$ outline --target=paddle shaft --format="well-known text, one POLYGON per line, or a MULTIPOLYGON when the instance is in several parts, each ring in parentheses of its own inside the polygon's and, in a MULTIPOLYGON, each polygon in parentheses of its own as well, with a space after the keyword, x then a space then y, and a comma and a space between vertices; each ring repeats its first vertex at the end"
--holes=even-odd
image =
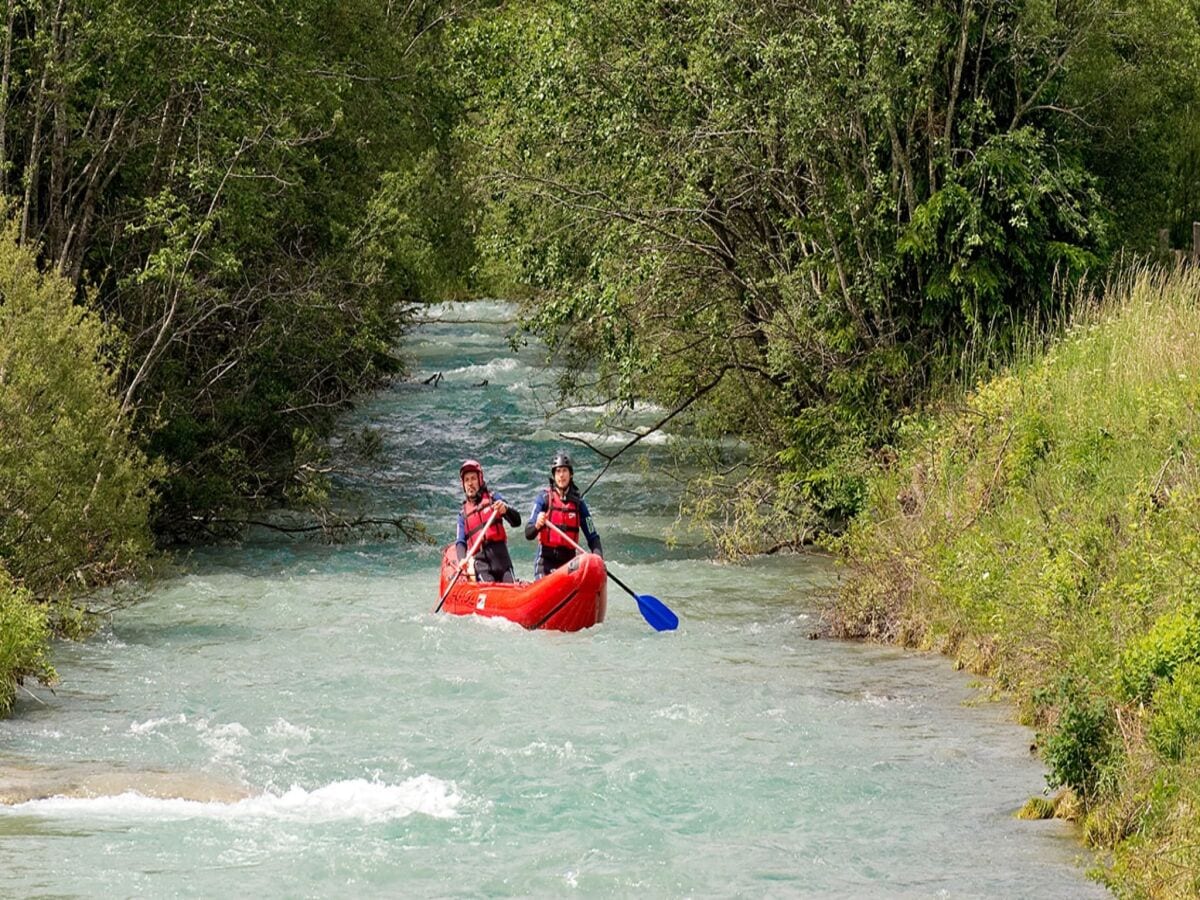
MULTIPOLYGON (((579 552, 584 553, 588 552, 579 544, 562 530, 547 519, 545 526, 550 528, 565 540, 579 552)), ((637 600, 638 595, 613 574, 606 566, 606 574, 616 583, 637 600)))
MULTIPOLYGON (((488 529, 491 525, 497 514, 497 510, 493 509, 479 535, 473 543, 464 559, 469 560, 475 556, 483 542, 485 536, 488 529)), ((440 612, 446 598, 466 567, 458 566, 454 575, 441 597, 437 606, 434 611, 435 613, 440 612)))

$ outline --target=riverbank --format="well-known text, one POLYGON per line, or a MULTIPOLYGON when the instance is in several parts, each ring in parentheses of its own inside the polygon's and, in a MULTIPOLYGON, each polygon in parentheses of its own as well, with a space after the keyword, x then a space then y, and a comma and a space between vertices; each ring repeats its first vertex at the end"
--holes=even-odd
POLYGON ((943 651, 972 671, 990 675, 1017 700, 1023 721, 1037 728, 1039 749, 1049 769, 1048 786, 1072 792, 1088 844, 1113 851, 1111 864, 1096 874, 1119 893, 1150 896, 1195 895, 1200 882, 1200 687, 1200 342, 1200 276, 1194 270, 1167 275, 1140 272, 1115 286, 1046 351, 978 387, 952 408, 909 422, 896 457, 873 472, 869 505, 838 543, 850 570, 832 612, 837 634, 943 651))

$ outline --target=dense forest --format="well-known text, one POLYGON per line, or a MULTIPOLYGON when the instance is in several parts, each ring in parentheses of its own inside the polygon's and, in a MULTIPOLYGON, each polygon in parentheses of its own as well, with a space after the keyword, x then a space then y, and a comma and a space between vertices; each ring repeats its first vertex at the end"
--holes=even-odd
MULTIPOLYGON (((726 557, 779 549, 851 527, 847 554, 873 573, 882 565, 869 523, 886 519, 879 489, 913 460, 912 437, 946 425, 940 410, 1060 338, 1105 281, 1187 243, 1200 208, 1200 8, 1199 0, 915 0, 647 3, 642 0, 388 3, 7 0, 0 88, 0 712, 28 677, 52 678, 47 640, 83 629, 82 597, 148 571, 157 546, 235 535, 249 510, 323 502, 323 442, 353 397, 402 371, 403 334, 421 302, 498 294, 520 300, 524 329, 564 365, 563 396, 608 402, 614 411, 648 400, 664 407, 662 426, 741 441, 735 458, 715 439, 684 505, 726 557)), ((878 600, 898 590, 887 579, 860 586, 841 613, 844 632, 893 639, 924 633, 978 634, 988 616, 946 624, 878 600)), ((1037 720, 1065 761, 1077 744, 1054 743, 1057 724, 1096 712, 1102 734, 1132 701, 1150 704, 1156 681, 1108 706, 1085 703, 1078 680, 1038 705, 1037 720)), ((1052 766, 1086 804, 1121 793, 1110 753, 1052 766)), ((1092 830, 1098 844, 1117 845, 1146 824, 1132 813, 1123 826, 1092 830)), ((1200 664, 1200 643, 1184 641, 1176 662, 1200 664)), ((1183 730, 1192 761, 1200 732, 1183 730)), ((1147 609, 1131 641, 1156 621, 1147 609)), ((962 513, 967 534, 981 516, 962 513)))
POLYGON ((898 413, 1008 346, 1025 321, 1054 318, 1064 300, 1059 285, 1105 267, 1121 249, 1149 250, 1164 227, 1182 239, 1197 211, 1196 3, 932 3, 663 4, 630 2, 519 5, 477 24, 467 37, 477 172, 491 187, 486 213, 497 250, 532 294, 530 323, 587 381, 606 398, 627 401, 649 396, 672 410, 692 404, 713 434, 741 434, 763 451, 714 488, 731 519, 722 539, 731 552, 795 541, 798 519, 844 520, 862 504, 861 458, 889 441, 898 413))
POLYGON ((54 628, 71 632, 81 625, 72 598, 145 570, 153 546, 235 533, 241 514, 255 506, 318 502, 322 493, 321 441, 351 397, 399 370, 396 346, 415 301, 463 292, 472 260, 471 230, 452 160, 458 103, 447 76, 447 32, 460 12, 450 4, 122 2, 11 0, 0 65, 0 183, 5 219, 0 245, 0 562, 8 588, 0 592, 0 709, 7 708, 22 675, 51 676, 44 650, 47 612, 28 599, 51 602, 54 628))

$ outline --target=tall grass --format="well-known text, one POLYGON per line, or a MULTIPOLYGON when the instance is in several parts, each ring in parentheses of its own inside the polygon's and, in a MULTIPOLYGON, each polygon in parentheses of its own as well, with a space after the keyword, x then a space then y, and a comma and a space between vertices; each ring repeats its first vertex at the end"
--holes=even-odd
POLYGON ((1200 272, 1164 272, 1140 269, 1116 280, 1044 346, 1033 332, 1021 360, 977 385, 958 401, 906 422, 894 461, 872 473, 869 506, 838 543, 850 570, 833 614, 835 629, 842 634, 943 650, 1013 694, 1026 720, 1037 728, 1052 787, 1064 786, 1080 799, 1087 840, 1117 851, 1105 876, 1122 892, 1191 896, 1200 891, 1200 780, 1200 339, 1200 272))

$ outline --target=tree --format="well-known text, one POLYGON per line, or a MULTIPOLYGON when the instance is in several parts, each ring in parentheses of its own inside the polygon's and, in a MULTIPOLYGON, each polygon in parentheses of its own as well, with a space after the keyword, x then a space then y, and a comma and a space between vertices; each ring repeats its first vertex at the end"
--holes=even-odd
POLYGON ((1113 243, 1112 213, 1089 161, 1097 142, 1092 128, 1101 93, 1076 76, 1116 49, 1129 18, 1171 23, 1171 35, 1130 63, 1124 82, 1147 81, 1155 60, 1196 26, 1195 9, 1175 1, 1152 13, 1108 0, 1050 5, 999 0, 831 2, 827 0, 748 6, 723 0, 677 5, 627 0, 586 5, 552 1, 510 9, 479 24, 464 46, 471 94, 481 98, 471 124, 495 252, 531 291, 528 322, 571 366, 570 390, 588 386, 626 402, 646 396, 675 409, 690 403, 715 434, 734 433, 753 440, 766 467, 801 500, 833 519, 853 512, 859 495, 840 463, 886 441, 897 413, 953 371, 965 348, 985 337, 1000 344, 1014 325, 1053 307, 1055 278, 1073 278, 1102 263, 1113 243))
POLYGON ((121 413, 111 352, 116 337, 88 307, 76 304, 73 287, 59 275, 41 273, 32 253, 19 245, 20 220, 8 217, 0 231, 0 429, 0 564, 19 584, 41 598, 71 596, 137 572, 151 546, 148 521, 153 495, 151 483, 156 473, 132 440, 130 417, 121 413))
POLYGON ((19 208, 20 237, 75 286, 94 282, 101 312, 124 334, 127 350, 120 378, 123 410, 134 414, 147 448, 168 463, 160 529, 189 537, 197 520, 232 506, 305 494, 312 485, 313 449, 350 396, 399 369, 394 349, 413 301, 461 290, 470 252, 453 174, 448 167, 453 98, 444 88, 438 44, 458 9, 434 0, 403 5, 313 0, 284 4, 232 0, 141 3, 130 0, 12 0, 0 91, 0 171, 19 208))

